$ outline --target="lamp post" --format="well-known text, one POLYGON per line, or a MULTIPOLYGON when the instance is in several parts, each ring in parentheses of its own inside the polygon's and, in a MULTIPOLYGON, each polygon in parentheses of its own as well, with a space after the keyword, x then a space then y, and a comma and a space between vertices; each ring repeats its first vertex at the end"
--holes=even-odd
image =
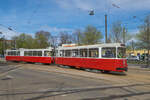
MULTIPOLYGON (((105 17, 105 43, 108 43, 108 34, 107 36, 108 32, 107 34, 108 25, 107 16, 108 16, 106 12, 105 17)), ((95 13, 93 9, 91 9, 89 13, 90 17, 91 16, 95 15, 95 13)), ((118 5, 114 4, 111 5, 116 8, 120 8, 118 5)))
MULTIPOLYGON (((105 43, 107 43, 107 14, 105 14, 105 43)), ((92 8, 89 13, 90 17, 91 16, 95 15, 94 10, 92 8)))

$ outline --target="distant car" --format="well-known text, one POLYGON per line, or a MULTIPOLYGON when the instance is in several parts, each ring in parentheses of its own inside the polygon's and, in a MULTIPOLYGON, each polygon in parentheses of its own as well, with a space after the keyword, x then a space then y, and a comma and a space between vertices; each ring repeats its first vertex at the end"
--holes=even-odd
POLYGON ((4 56, 0 54, 0 58, 2 58, 4 56))
POLYGON ((126 60, 133 61, 139 61, 140 60, 138 56, 130 56, 126 58, 128 59, 126 60))

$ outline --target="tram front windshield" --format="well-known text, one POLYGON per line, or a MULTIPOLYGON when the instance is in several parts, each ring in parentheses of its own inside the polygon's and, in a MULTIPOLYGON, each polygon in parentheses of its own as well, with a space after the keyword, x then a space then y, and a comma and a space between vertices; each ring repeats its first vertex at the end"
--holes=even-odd
MULTIPOLYGON (((102 49, 102 58, 116 58, 116 47, 105 47, 103 48, 102 49)), ((125 53, 126 55, 126 49, 122 47, 118 47, 117 50, 117 58, 126 58, 125 53)))
POLYGON ((118 47, 117 50, 117 58, 126 58, 126 54, 125 56, 126 52, 126 49, 122 47, 118 47))

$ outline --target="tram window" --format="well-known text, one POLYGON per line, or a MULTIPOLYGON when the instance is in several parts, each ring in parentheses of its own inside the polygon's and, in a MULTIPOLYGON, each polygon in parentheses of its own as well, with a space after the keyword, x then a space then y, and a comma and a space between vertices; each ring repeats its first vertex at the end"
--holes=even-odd
POLYGON ((51 56, 51 52, 49 51, 44 51, 44 56, 51 56))
POLYGON ((78 49, 74 49, 73 51, 72 49, 72 57, 78 57, 79 56, 78 51, 78 49))
POLYGON ((12 51, 10 51, 10 55, 12 55, 12 51))
POLYGON ((98 58, 99 54, 98 48, 91 48, 93 49, 89 49, 89 57, 98 58))
POLYGON ((38 56, 42 56, 42 51, 36 51, 38 52, 38 56))
POLYGON ((62 55, 63 51, 60 51, 59 56, 62 57, 62 55))
POLYGON ((58 50, 55 50, 54 56, 58 56, 56 57, 60 56, 58 54, 58 50))
POLYGON ((16 56, 16 51, 15 52, 14 50, 13 55, 16 56))
POLYGON ((105 58, 116 58, 116 48, 114 47, 105 47, 107 48, 102 48, 102 57, 105 58))
POLYGON ((25 51, 24 54, 24 56, 30 56, 29 53, 31 51, 25 51))
POLYGON ((14 51, 13 52, 12 50, 11 55, 14 56, 14 51))
POLYGON ((27 56, 27 52, 25 50, 24 52, 24 56, 27 56))
POLYGON ((87 57, 87 49, 80 49, 80 57, 87 57))
POLYGON ((11 52, 8 52, 8 55, 11 55, 11 52))
POLYGON ((33 51, 33 56, 37 56, 37 51, 33 51))
POLYGON ((33 56, 33 51, 28 51, 28 56, 33 56))
POLYGON ((17 52, 19 51, 15 51, 15 56, 17 56, 17 52))
POLYGON ((64 57, 64 50, 61 50, 60 53, 59 57, 60 55, 60 57, 64 57))
POLYGON ((17 51, 17 56, 20 56, 20 51, 17 51))
POLYGON ((71 50, 65 50, 65 57, 71 57, 71 50))
POLYGON ((118 47, 120 48, 116 48, 118 49, 117 52, 117 58, 126 58, 126 54, 125 56, 126 52, 125 54, 126 50, 125 48, 118 47))
POLYGON ((11 50, 10 55, 13 55, 13 52, 11 50))

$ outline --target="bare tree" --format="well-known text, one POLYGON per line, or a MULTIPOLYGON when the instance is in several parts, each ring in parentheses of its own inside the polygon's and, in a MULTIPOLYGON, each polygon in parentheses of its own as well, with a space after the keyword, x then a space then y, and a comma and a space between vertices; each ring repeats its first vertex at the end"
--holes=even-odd
POLYGON ((112 34, 111 32, 112 41, 118 43, 116 42, 121 43, 122 37, 122 29, 121 22, 119 21, 115 22, 114 21, 112 28, 112 34))
POLYGON ((111 33, 109 38, 111 42, 119 43, 123 43, 126 44, 128 40, 129 41, 132 37, 130 34, 130 32, 129 34, 127 28, 123 25, 122 25, 120 21, 116 21, 118 22, 114 22, 112 28, 112 33, 111 33))
POLYGON ((137 36, 137 37, 139 41, 140 46, 139 44, 139 46, 147 50, 148 52, 147 65, 149 68, 149 59, 150 45, 150 15, 146 17, 144 21, 144 24, 140 26, 140 32, 137 36))
POLYGON ((107 40, 107 43, 112 43, 111 36, 112 35, 110 35, 107 40))
POLYGON ((79 45, 83 42, 81 41, 83 33, 80 29, 76 29, 74 33, 72 34, 73 40, 73 42, 79 45))
POLYGON ((67 32, 60 32, 59 36, 60 35, 59 39, 60 37, 59 41, 60 39, 59 45, 72 43, 72 35, 67 32))

